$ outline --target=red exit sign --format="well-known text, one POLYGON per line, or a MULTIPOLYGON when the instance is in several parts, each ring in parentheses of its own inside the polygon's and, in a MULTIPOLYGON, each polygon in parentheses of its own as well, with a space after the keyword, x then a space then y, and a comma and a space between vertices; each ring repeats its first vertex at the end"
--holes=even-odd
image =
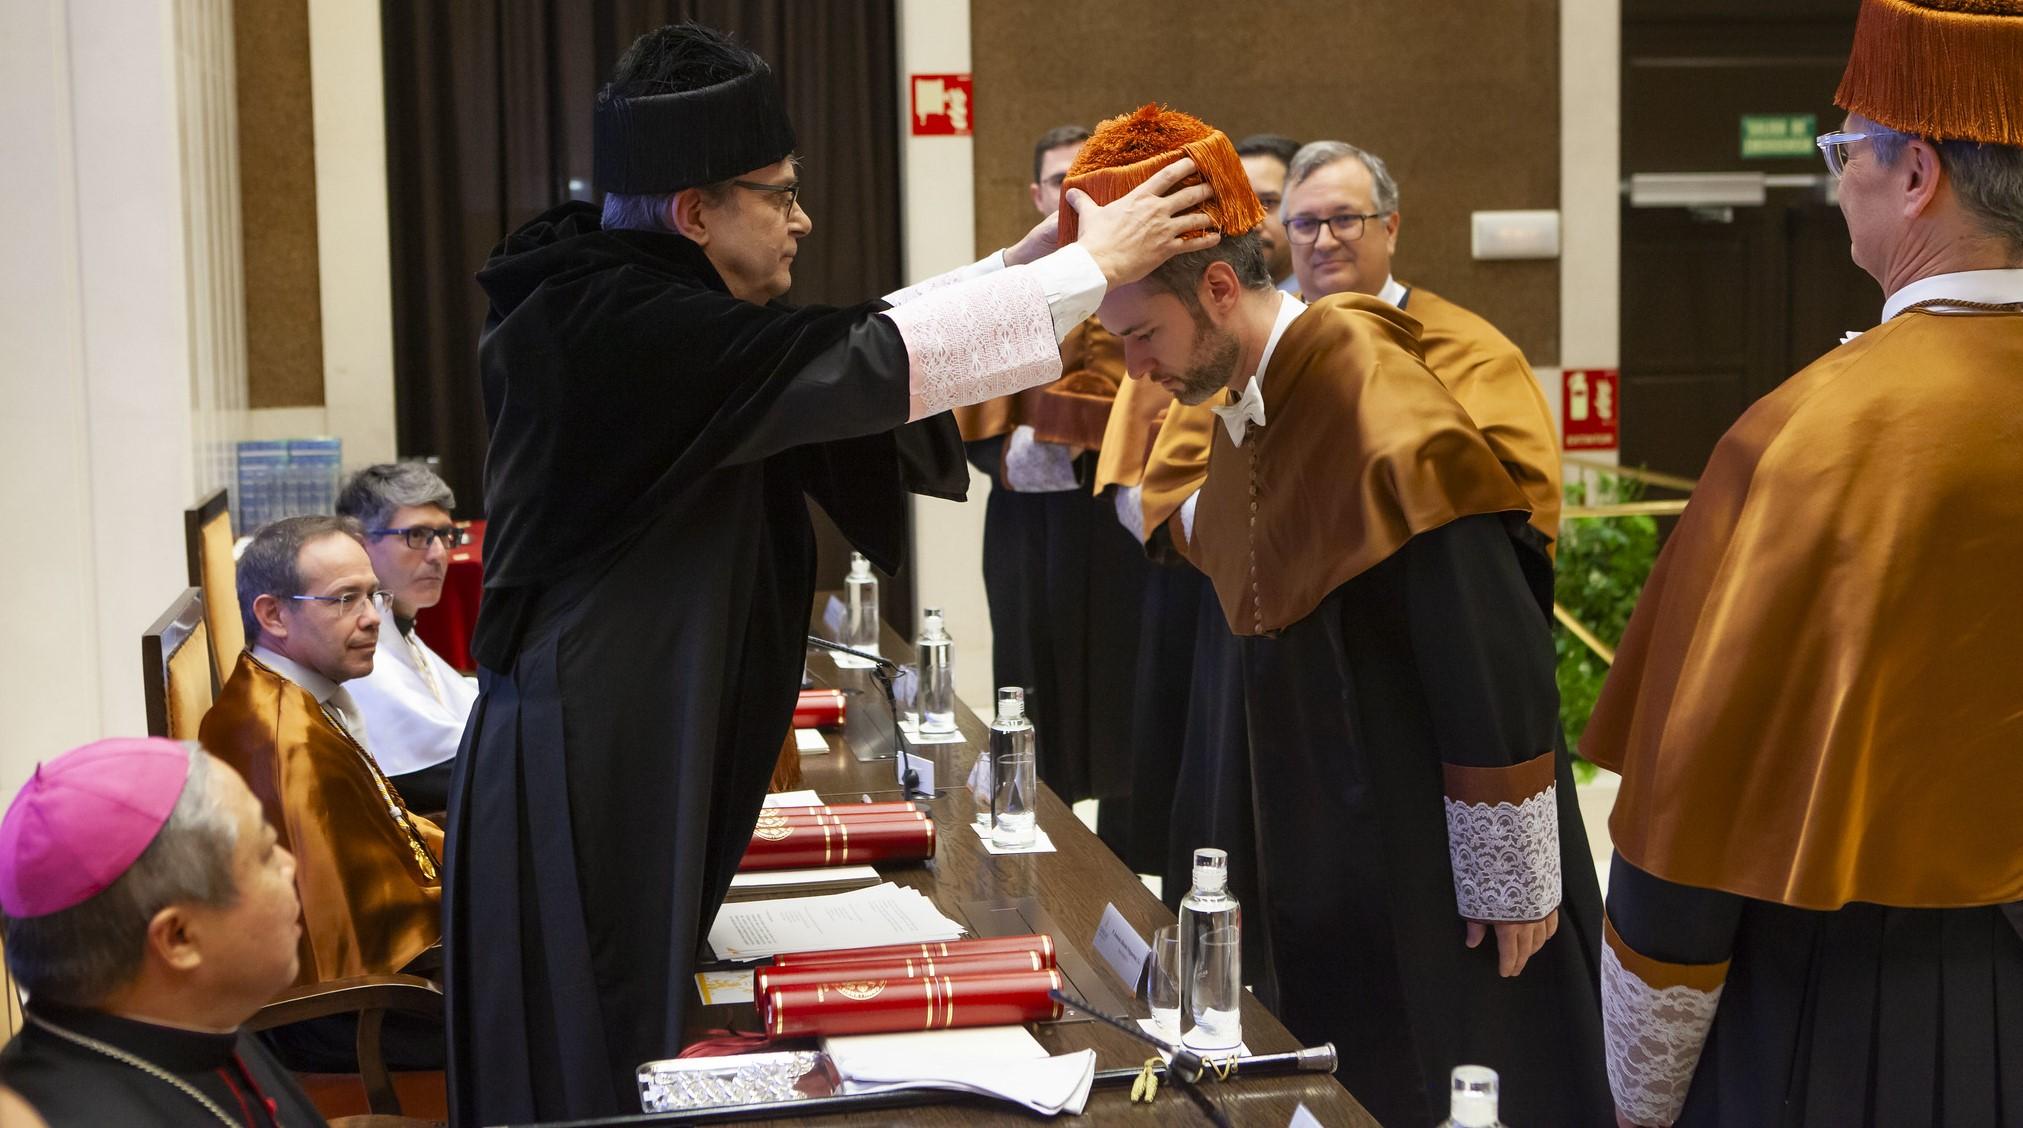
POLYGON ((1562 375, 1563 448, 1567 450, 1616 450, 1619 444, 1620 398, 1619 369, 1566 369, 1562 375))
POLYGON ((942 135, 951 136, 971 136, 974 109, 972 76, 968 74, 916 74, 911 76, 912 134, 918 136, 942 135))

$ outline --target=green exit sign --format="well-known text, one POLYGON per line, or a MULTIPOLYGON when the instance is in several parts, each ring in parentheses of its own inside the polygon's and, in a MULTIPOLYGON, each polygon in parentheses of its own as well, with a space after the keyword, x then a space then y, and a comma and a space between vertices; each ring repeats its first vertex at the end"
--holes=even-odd
POLYGON ((1816 130, 1816 114, 1745 114, 1740 119, 1741 158, 1749 159, 1809 157, 1813 153, 1816 130))

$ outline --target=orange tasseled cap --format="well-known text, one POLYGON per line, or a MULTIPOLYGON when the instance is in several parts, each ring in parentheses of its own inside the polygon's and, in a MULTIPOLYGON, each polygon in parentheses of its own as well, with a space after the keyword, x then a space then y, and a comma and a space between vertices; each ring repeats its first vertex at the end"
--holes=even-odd
POLYGON ((2023 147, 2023 0, 1862 0, 1851 56, 1834 100, 1843 109, 1901 132, 1942 140, 1964 140, 2023 147))
POLYGON ((1064 245, 1075 240, 1078 228, 1076 212, 1066 203, 1066 190, 1079 188, 1098 204, 1108 204, 1131 191, 1162 168, 1183 157, 1192 158, 1198 173, 1185 183, 1208 182, 1215 195, 1201 207, 1213 219, 1215 228, 1227 236, 1247 233, 1264 220, 1265 214, 1232 143, 1225 134, 1193 116, 1149 103, 1133 112, 1102 121, 1082 147, 1065 177, 1059 223, 1059 242, 1064 245))

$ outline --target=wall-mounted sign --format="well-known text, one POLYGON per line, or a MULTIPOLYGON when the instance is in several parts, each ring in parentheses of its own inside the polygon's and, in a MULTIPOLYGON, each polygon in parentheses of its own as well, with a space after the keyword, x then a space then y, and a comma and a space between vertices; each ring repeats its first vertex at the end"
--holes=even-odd
POLYGON ((1816 115, 1809 114, 1745 114, 1740 117, 1740 135, 1741 157, 1745 159, 1781 159, 1810 157, 1815 153, 1816 115))
POLYGON ((968 74, 916 74, 911 76, 912 134, 916 136, 940 135, 967 136, 972 134, 974 106, 972 77, 968 74))
POLYGON ((1562 374, 1563 448, 1570 451, 1614 450, 1618 448, 1620 411, 1619 386, 1619 371, 1615 369, 1567 369, 1562 374))

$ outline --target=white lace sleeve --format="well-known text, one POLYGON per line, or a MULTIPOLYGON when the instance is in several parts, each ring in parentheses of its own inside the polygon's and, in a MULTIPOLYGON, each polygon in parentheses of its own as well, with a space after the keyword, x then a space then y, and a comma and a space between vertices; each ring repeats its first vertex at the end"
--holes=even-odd
POLYGON ((1012 393, 1060 378, 1061 356, 1045 290, 1039 279, 1026 269, 1008 269, 935 290, 882 313, 899 331, 910 358, 910 420, 918 420, 957 407, 1012 393))
POLYGON ((1554 910, 1561 901, 1561 871, 1555 783, 1517 803, 1445 800, 1451 866, 1460 916, 1470 920, 1515 922, 1540 920, 1554 910))
POLYGON ((933 291, 970 279, 984 276, 1006 268, 1003 252, 999 251, 972 264, 934 276, 884 296, 883 300, 893 306, 898 306, 933 291))
POLYGON ((1680 1113, 1717 1009, 1722 987, 1704 991, 1685 984, 1656 989, 1623 965, 1612 944, 1602 945, 1601 988, 1606 1068, 1616 1107, 1630 1120, 1641 1125, 1672 1125, 1680 1113))
POLYGON ((1003 456, 1005 484, 1013 492, 1034 493, 1063 492, 1079 489, 1081 485, 1070 450, 1067 446, 1037 439, 1035 429, 1029 425, 1021 425, 1014 428, 1005 445, 1003 456))

